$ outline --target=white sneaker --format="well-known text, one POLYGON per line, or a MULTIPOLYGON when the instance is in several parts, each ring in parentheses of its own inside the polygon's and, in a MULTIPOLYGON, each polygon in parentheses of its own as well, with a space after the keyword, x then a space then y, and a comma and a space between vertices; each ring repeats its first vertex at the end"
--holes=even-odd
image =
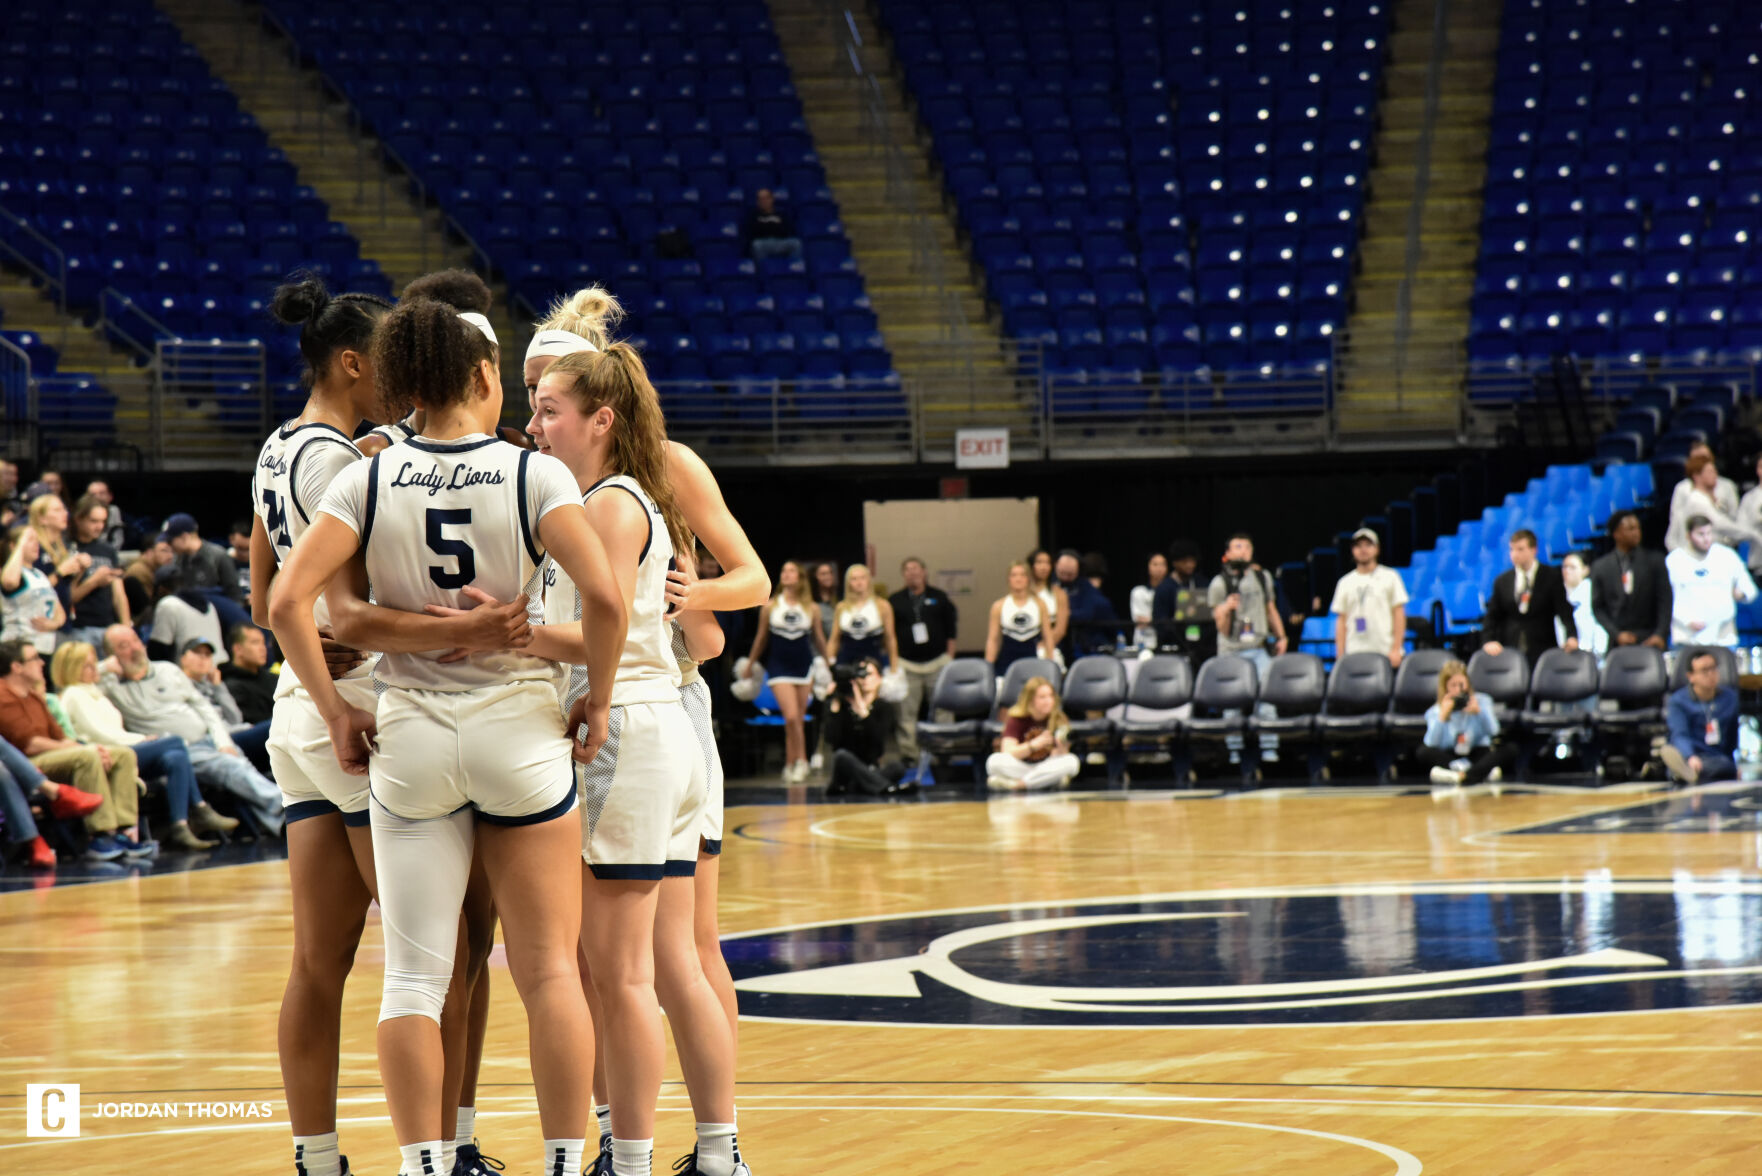
POLYGON ((987 781, 987 789, 1004 791, 1013 790, 1021 790, 1024 786, 1023 782, 1014 778, 998 776, 990 776, 987 781))
POLYGON ((1501 768, 1495 767, 1490 772, 1487 778, 1488 782, 1496 784, 1503 782, 1503 774, 1501 768))
POLYGON ((1459 773, 1466 773, 1472 765, 1472 761, 1467 758, 1459 758, 1454 760, 1448 765, 1449 769, 1459 773))
POLYGON ((1431 769, 1430 778, 1432 784, 1442 787, 1456 788, 1461 786, 1462 778, 1462 773, 1443 767, 1435 767, 1431 769))
POLYGON ((816 751, 807 762, 812 771, 818 772, 823 769, 824 765, 822 753, 816 751))
POLYGON ((790 767, 787 778, 789 783, 800 783, 805 781, 809 773, 808 761, 798 760, 790 767))

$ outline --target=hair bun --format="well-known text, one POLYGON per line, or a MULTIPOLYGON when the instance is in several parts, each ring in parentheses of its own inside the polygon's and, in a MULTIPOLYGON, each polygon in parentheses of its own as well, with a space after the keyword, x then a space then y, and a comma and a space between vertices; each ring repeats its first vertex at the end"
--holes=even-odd
POLYGON ((290 325, 305 324, 317 319, 331 302, 331 296, 320 277, 302 270, 274 291, 269 312, 280 322, 290 325))
POLYGON ((454 268, 424 275, 413 280, 405 287, 401 297, 403 301, 426 300, 442 303, 459 312, 472 312, 487 315, 492 306, 493 295, 489 287, 479 275, 468 270, 454 268))

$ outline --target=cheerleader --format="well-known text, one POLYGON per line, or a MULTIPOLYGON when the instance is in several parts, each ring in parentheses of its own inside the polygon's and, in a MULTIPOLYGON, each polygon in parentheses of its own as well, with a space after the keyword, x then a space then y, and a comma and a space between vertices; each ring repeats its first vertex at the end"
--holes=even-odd
POLYGON ((1050 629, 1049 649, 1056 651, 1066 635, 1069 624, 1069 603, 1065 589, 1054 579, 1055 563, 1053 555, 1045 548, 1038 548, 1030 554, 1026 562, 1030 573, 1030 587, 1045 609, 1050 629))
POLYGON ((750 678, 762 663, 785 720, 785 782, 799 783, 806 779, 809 771, 805 737, 805 715, 810 697, 812 664, 815 656, 827 657, 827 649, 817 624, 818 610, 810 594, 804 568, 794 560, 784 562, 777 577, 778 590, 769 607, 760 612, 758 628, 747 661, 745 675, 750 678))
POLYGON ((890 670, 898 664, 898 654, 893 612, 890 602, 872 594, 872 575, 864 564, 853 564, 845 570, 844 596, 837 606, 832 634, 828 647, 828 660, 838 664, 853 665, 867 658, 890 670))
POLYGON ((626 610, 600 541, 588 525, 574 480, 561 462, 502 443, 493 436, 502 403, 493 332, 483 316, 420 298, 389 312, 374 334, 372 362, 391 416, 425 408, 424 432, 342 472, 272 591, 271 615, 287 656, 326 722, 338 760, 351 774, 369 773, 374 852, 386 941, 386 978, 379 1032, 380 1071, 407 1175, 443 1168, 443 1071, 439 1020, 449 984, 474 842, 482 842, 484 871, 499 896, 511 970, 527 1010, 547 1173, 579 1174, 591 1086, 591 1030, 574 960, 580 926, 579 831, 570 756, 590 761, 608 735, 609 690, 585 692, 566 722, 555 702, 555 665, 524 651, 530 632, 495 647, 446 656, 462 618, 423 616, 424 608, 455 609, 481 596, 519 599, 547 553, 578 588, 582 605, 581 659, 594 681, 611 684, 624 644, 626 610), (385 650, 376 676, 387 686, 377 717, 348 703, 327 679, 312 609, 325 584, 361 550, 378 604, 360 611, 365 619, 399 611, 411 623, 400 627, 369 620, 338 635, 353 645, 385 650))
POLYGON ((991 663, 1000 682, 1014 662, 1029 657, 1049 657, 1053 645, 1051 625, 1043 598, 1032 590, 1029 565, 1017 560, 1008 569, 1008 594, 993 603, 989 613, 986 659, 991 663))
MULTIPOLYGON (((296 1171, 314 1176, 337 1176, 347 1163, 339 1154, 335 1115, 342 993, 376 888, 366 779, 343 772, 331 752, 327 727, 291 665, 279 675, 267 749, 285 809, 295 954, 279 1014, 278 1048, 293 1135, 296 1171)), ((271 583, 318 511, 330 484, 362 456, 350 440, 360 422, 375 413, 376 386, 368 349, 376 326, 392 304, 373 295, 353 293, 332 297, 318 278, 303 275, 275 290, 269 310, 278 321, 298 328, 308 400, 301 414, 284 423, 263 443, 253 476, 249 598, 255 624, 268 628, 271 583)), ((376 703, 369 667, 364 662, 347 671, 335 689, 350 705, 371 712, 376 703)), ((314 602, 315 624, 329 625, 326 601, 314 602)))

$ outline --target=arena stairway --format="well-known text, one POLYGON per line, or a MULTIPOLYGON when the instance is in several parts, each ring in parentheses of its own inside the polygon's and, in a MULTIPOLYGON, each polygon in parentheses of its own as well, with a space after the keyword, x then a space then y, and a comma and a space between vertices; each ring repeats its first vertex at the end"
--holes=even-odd
MULTIPOLYGON (((348 106, 323 91, 317 71, 297 66, 290 57, 290 46, 262 21, 259 6, 237 0, 158 0, 158 7, 175 21, 184 37, 204 55, 212 71, 236 93, 242 108, 253 114, 271 142, 295 165, 301 183, 312 186, 361 244, 362 257, 376 260, 396 291, 422 273, 453 266, 480 270, 469 247, 447 237, 439 211, 416 201, 401 170, 378 163, 377 139, 352 127, 348 106)), ((498 298, 489 316, 506 350, 524 346, 529 324, 515 324, 504 286, 493 286, 498 298)), ((504 378, 520 397, 509 406, 524 415, 524 392, 518 388, 519 368, 505 365, 504 378)))
POLYGON ((147 450, 150 429, 147 373, 135 365, 130 353, 106 339, 101 331, 84 324, 75 313, 63 314, 46 292, 20 273, 0 269, 0 332, 30 355, 33 379, 38 383, 40 439, 48 451, 121 442, 147 450))
POLYGON ((944 199, 928 146, 917 138, 898 77, 898 66, 866 7, 859 5, 844 13, 815 0, 769 0, 773 21, 855 255, 866 277, 871 301, 898 373, 922 389, 927 416, 959 414, 981 409, 1006 412, 1021 407, 999 333, 944 199), (910 214, 888 194, 888 152, 870 140, 879 133, 904 162, 909 199, 933 231, 935 258, 921 257, 914 247, 910 214), (863 43, 863 55, 891 118, 875 133, 866 126, 864 86, 843 48, 840 26, 848 15, 863 43), (959 302, 965 325, 951 324, 946 302, 938 296, 937 269, 948 298, 959 302))
POLYGON ((1399 333, 1398 298, 1405 274, 1410 210, 1416 197, 1421 150, 1426 140, 1427 80, 1433 40, 1434 0, 1396 0, 1391 48, 1360 251, 1362 267, 1355 284, 1355 308, 1348 322, 1349 353, 1342 355, 1337 400, 1341 433, 1379 433, 1423 427, 1450 428, 1459 420, 1464 351, 1479 242, 1479 222, 1498 45, 1499 7, 1468 0, 1446 0, 1446 45, 1419 224, 1419 252, 1408 332, 1399 333))

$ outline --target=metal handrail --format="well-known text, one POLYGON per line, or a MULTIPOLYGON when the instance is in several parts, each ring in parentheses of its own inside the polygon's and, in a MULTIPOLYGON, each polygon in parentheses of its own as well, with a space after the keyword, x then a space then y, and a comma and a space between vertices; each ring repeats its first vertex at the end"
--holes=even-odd
POLYGON ((10 340, 0 335, 0 359, 6 359, 16 366, 22 380, 24 398, 22 418, 14 416, 4 388, 0 388, 0 420, 4 420, 8 426, 1 441, 11 444, 0 444, 0 453, 12 458, 24 458, 35 461, 38 447, 37 423, 41 418, 38 400, 38 389, 32 374, 32 367, 29 354, 10 340), (32 442, 28 447, 16 444, 27 432, 22 426, 28 426, 32 442))
POLYGON ((177 338, 177 333, 142 309, 131 297, 108 285, 100 292, 98 300, 99 316, 97 327, 100 332, 110 335, 150 364, 154 360, 156 340, 160 338, 177 338), (149 329, 148 340, 144 342, 131 332, 111 310, 113 302, 123 312, 145 323, 149 329))
POLYGON ((1395 330, 1397 410, 1402 406, 1404 379, 1411 326, 1412 294, 1418 275, 1423 217, 1428 194, 1432 151, 1441 97, 1441 77, 1447 44, 1448 0, 1434 0, 1431 52, 1428 65, 1424 114, 1421 133, 1416 149, 1415 187, 1407 218, 1403 277, 1398 287, 1395 330))
POLYGON ((0 236, 0 247, 34 277, 41 281, 53 292, 56 310, 61 319, 58 342, 64 349, 67 335, 67 257, 65 252, 52 240, 23 218, 0 205, 0 216, 25 233, 45 248, 55 259, 57 272, 52 274, 33 261, 28 255, 0 236))

